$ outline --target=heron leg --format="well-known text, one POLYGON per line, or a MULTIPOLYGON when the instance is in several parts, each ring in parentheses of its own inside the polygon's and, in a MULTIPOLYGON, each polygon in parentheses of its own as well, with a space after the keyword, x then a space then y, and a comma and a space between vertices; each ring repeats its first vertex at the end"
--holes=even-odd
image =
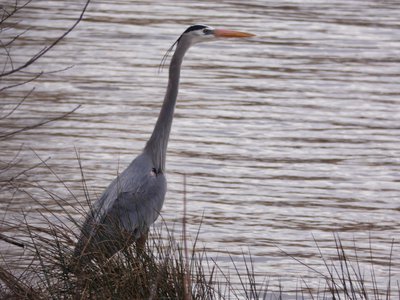
POLYGON ((146 232, 142 233, 142 234, 136 241, 136 250, 138 255, 142 254, 144 252, 146 243, 148 236, 148 229, 146 232))

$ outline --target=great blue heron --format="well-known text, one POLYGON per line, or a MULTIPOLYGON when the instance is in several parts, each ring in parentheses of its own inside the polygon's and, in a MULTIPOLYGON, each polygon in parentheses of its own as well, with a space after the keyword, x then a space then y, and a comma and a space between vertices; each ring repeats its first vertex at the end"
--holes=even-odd
MULTIPOLYGON (((169 70, 169 80, 163 104, 153 132, 144 149, 118 177, 114 179, 98 200, 94 204, 83 225, 81 235, 75 250, 75 255, 82 256, 86 252, 101 251, 106 252, 108 257, 135 241, 142 246, 147 238, 148 230, 158 217, 162 207, 167 188, 165 169, 166 151, 178 93, 181 65, 185 54, 191 46, 198 43, 216 40, 223 38, 242 38, 254 36, 252 34, 236 31, 217 29, 204 25, 193 25, 186 29, 169 50, 166 55, 177 45, 171 60, 169 70)), ((164 56, 162 63, 166 60, 166 56, 164 56)))

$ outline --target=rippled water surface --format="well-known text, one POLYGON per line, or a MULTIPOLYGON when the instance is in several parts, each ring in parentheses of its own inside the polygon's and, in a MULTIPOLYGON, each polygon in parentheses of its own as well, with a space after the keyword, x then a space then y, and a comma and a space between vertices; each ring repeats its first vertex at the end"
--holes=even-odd
MULTIPOLYGON (((384 284, 388 276, 388 256, 394 238, 392 280, 400 280, 399 242, 400 235, 400 5, 395 1, 191 1, 103 1, 91 3, 85 18, 71 34, 28 71, 64 71, 45 74, 36 81, 6 92, 8 102, 1 106, 6 112, 28 89, 36 88, 8 123, 1 123, 4 131, 81 106, 72 116, 1 142, 2 160, 7 162, 20 150, 21 163, 29 166, 39 162, 38 155, 50 165, 72 191, 81 193, 80 175, 75 149, 79 152, 89 189, 93 195, 100 194, 108 184, 142 149, 152 130, 164 95, 168 71, 157 72, 163 54, 188 25, 199 23, 256 33, 257 37, 246 40, 231 40, 194 46, 185 57, 180 92, 168 150, 167 169, 169 188, 162 214, 168 222, 178 221, 182 216, 183 173, 187 174, 189 234, 195 236, 203 215, 199 241, 222 262, 229 261, 227 250, 235 257, 250 250, 255 263, 255 272, 277 283, 279 278, 286 289, 294 289, 301 279, 316 275, 279 250, 277 246, 313 266, 323 266, 312 236, 317 240, 324 254, 334 252, 333 232, 338 232, 346 245, 352 245, 355 240, 362 261, 368 257, 370 242, 377 260, 375 271, 384 284)), ((83 4, 76 1, 34 1, 18 17, 11 33, 31 28, 20 41, 21 47, 13 51, 15 64, 41 49, 44 41, 49 41, 74 22, 83 4)), ((28 174, 44 185, 51 186, 60 193, 69 194, 55 177, 39 167, 28 174)), ((34 213, 41 208, 33 201, 16 198, 10 203, 1 203, 2 210, 10 214, 32 208, 34 213)), ((58 207, 51 202, 42 204, 48 208, 58 207)))

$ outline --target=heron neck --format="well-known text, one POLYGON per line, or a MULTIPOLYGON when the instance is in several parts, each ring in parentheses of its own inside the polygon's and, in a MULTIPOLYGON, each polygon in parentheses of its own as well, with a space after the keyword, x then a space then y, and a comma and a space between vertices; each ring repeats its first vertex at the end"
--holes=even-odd
POLYGON ((178 44, 175 52, 171 60, 169 70, 169 77, 167 89, 163 103, 154 129, 150 138, 145 147, 144 151, 150 155, 155 168, 159 171, 164 172, 165 168, 166 154, 167 148, 174 112, 176 101, 178 95, 180 75, 181 65, 185 54, 188 48, 183 45, 178 44))

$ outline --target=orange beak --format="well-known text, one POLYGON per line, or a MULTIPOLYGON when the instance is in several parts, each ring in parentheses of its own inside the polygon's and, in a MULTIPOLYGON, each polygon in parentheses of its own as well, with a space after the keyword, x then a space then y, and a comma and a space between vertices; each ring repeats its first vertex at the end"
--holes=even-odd
POLYGON ((216 37, 227 38, 244 38, 256 36, 253 34, 244 32, 236 31, 221 29, 216 29, 214 30, 214 34, 216 37))

